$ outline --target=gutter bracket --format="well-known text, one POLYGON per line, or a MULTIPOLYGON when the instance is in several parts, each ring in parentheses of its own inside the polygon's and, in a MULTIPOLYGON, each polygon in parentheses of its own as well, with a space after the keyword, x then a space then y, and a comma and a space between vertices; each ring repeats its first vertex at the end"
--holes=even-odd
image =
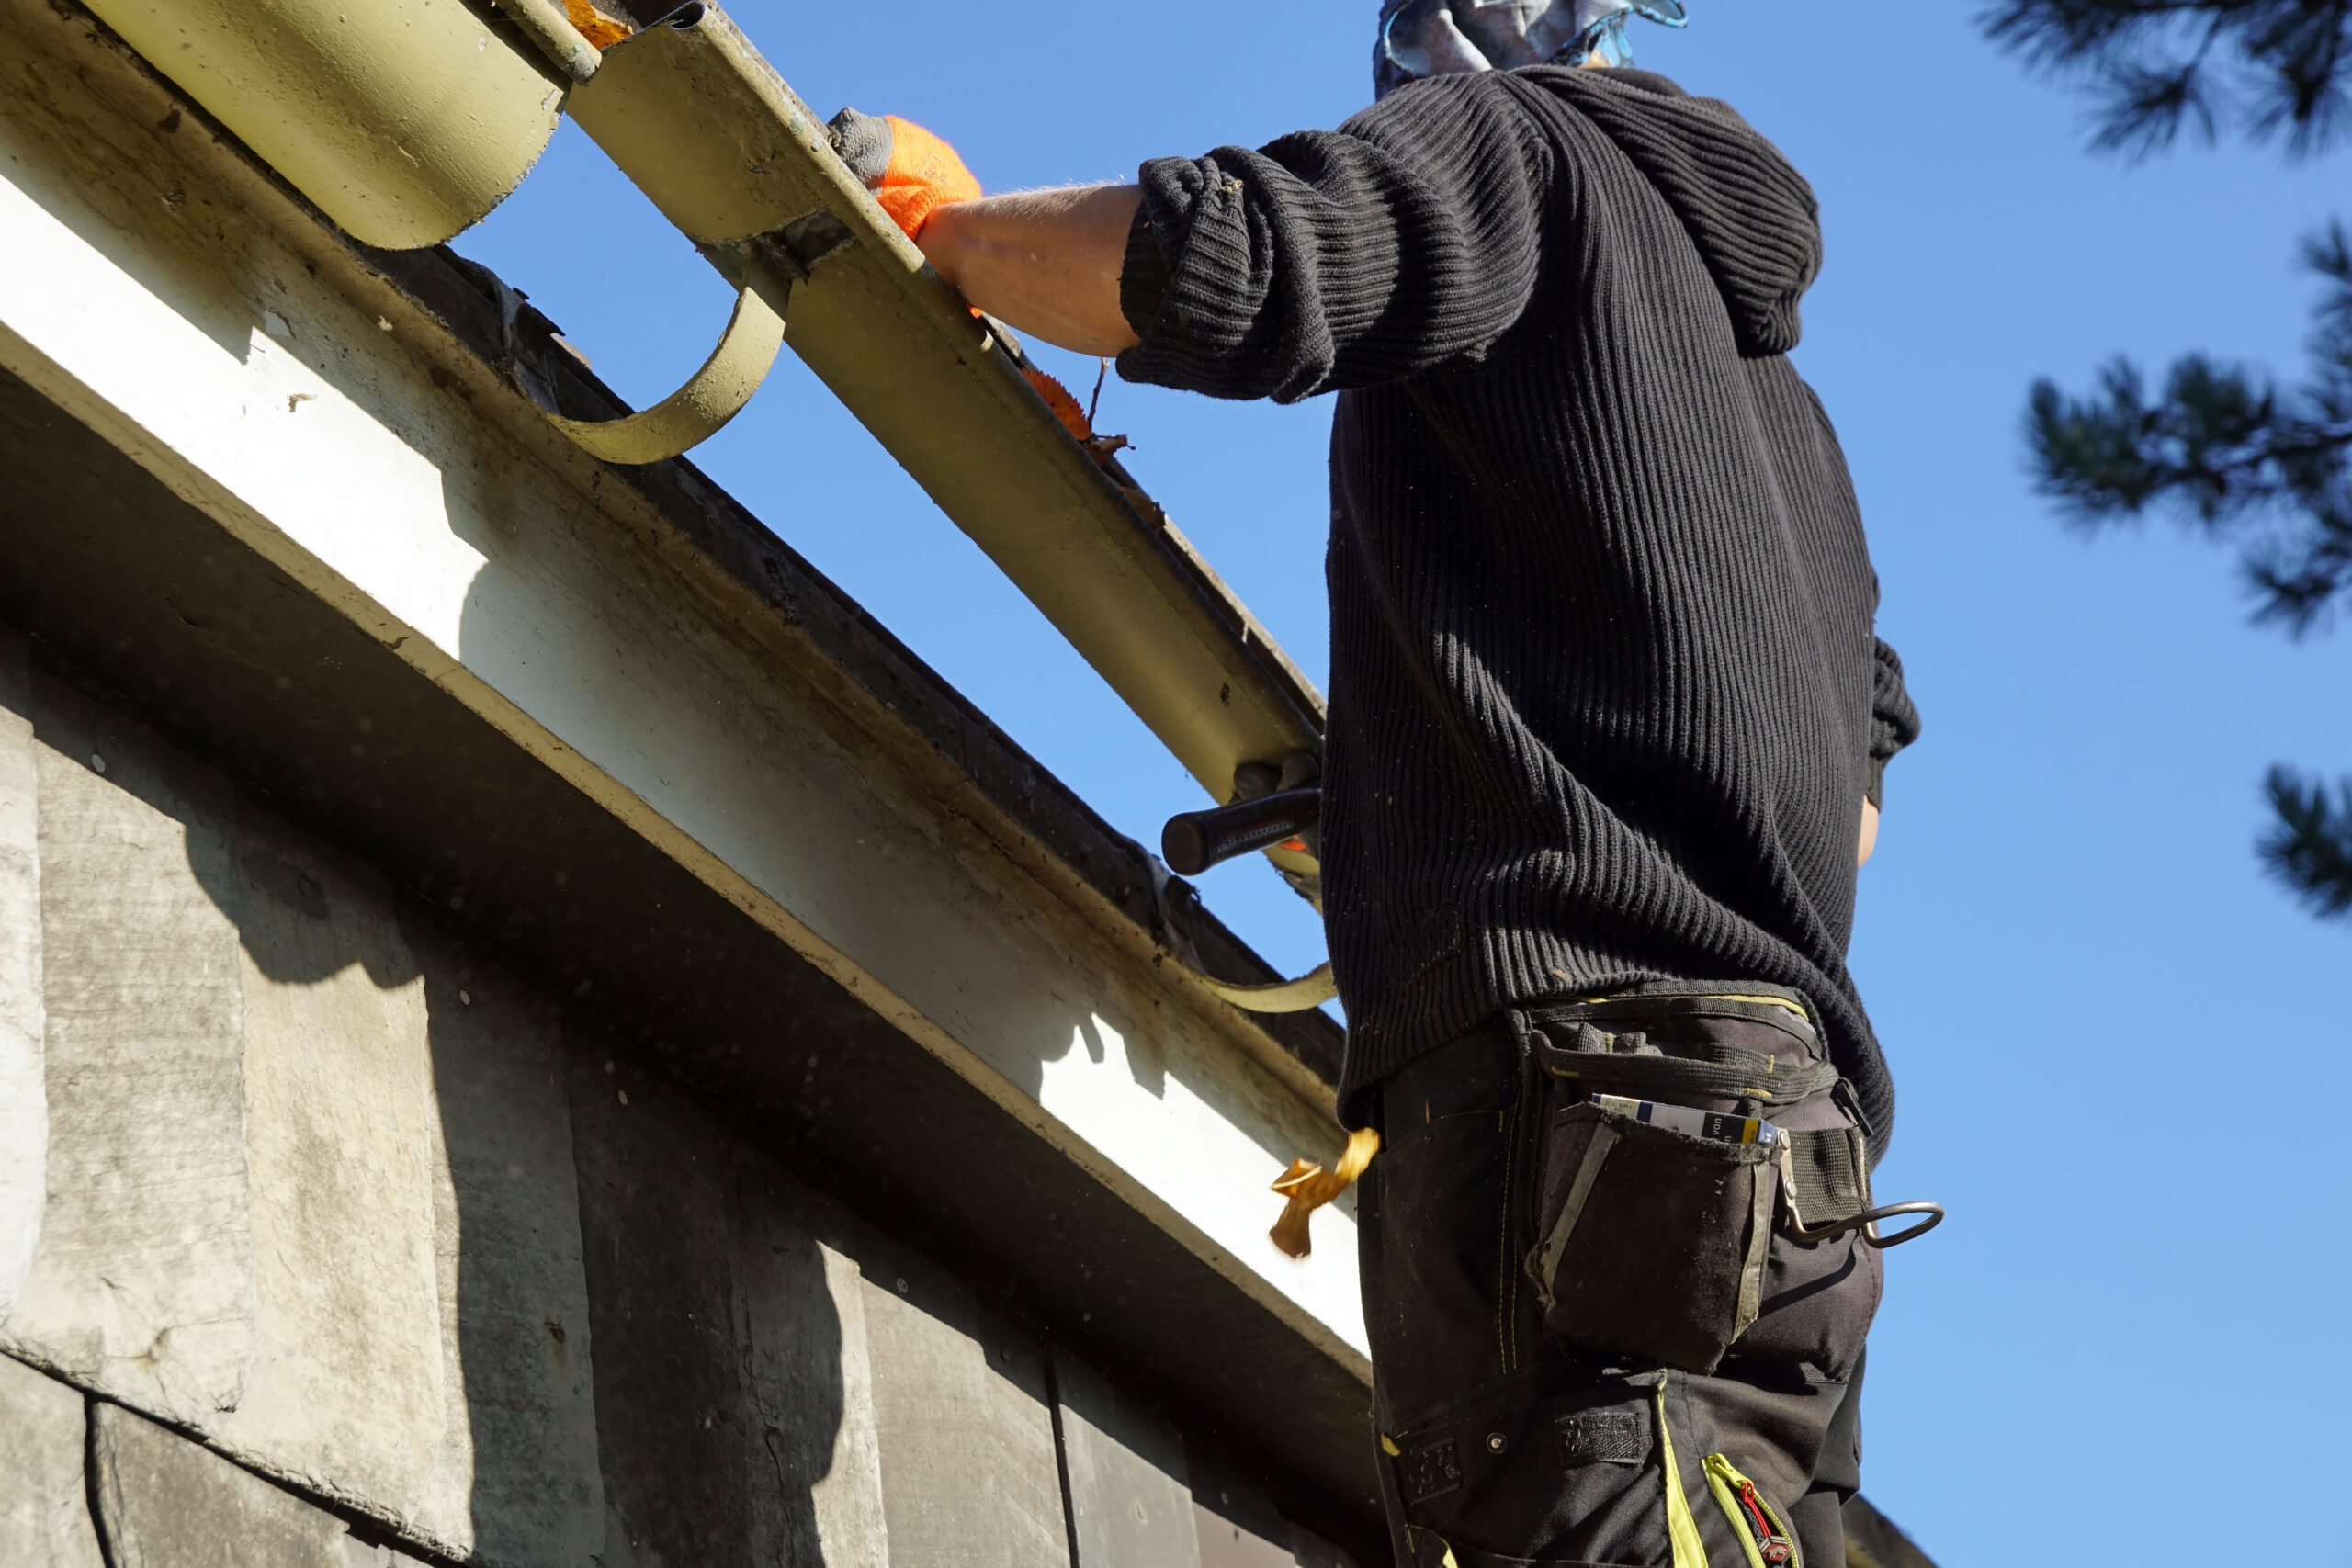
POLYGON ((533 396, 548 423, 594 457, 615 465, 646 465, 674 458, 718 432, 745 406, 770 372, 784 340, 790 279, 776 276, 756 259, 745 259, 746 276, 726 330, 706 363, 679 389, 649 409, 609 420, 578 420, 559 413, 521 377, 516 378, 533 396))
POLYGON ((1185 903, 1197 903, 1197 893, 1171 873, 1160 856, 1145 855, 1152 873, 1154 909, 1162 943, 1177 966, 1223 1001, 1247 1013, 1279 1014, 1310 1011, 1337 998, 1338 991, 1329 960, 1298 978, 1270 983, 1247 984, 1220 981, 1207 974, 1197 948, 1185 929, 1181 909, 1185 903))

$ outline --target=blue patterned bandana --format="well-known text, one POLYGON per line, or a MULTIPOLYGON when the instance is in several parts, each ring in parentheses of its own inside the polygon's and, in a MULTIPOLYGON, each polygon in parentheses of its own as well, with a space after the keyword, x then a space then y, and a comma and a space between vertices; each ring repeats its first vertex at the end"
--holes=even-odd
POLYGON ((1598 55, 1612 64, 1630 64, 1633 55, 1624 25, 1634 15, 1678 28, 1688 20, 1680 0, 1384 0, 1374 53, 1375 93, 1379 96, 1408 82, 1430 76, 1545 63, 1578 65, 1598 55))

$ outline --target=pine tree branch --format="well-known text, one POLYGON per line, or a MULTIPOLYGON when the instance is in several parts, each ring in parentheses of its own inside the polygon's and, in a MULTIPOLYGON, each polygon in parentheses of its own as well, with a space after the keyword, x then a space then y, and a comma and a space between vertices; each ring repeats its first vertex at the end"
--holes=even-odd
MULTIPOLYGON (((2257 616, 2301 636, 2352 597, 2352 246, 2340 221, 2304 243, 2303 262, 2326 286, 2313 314, 2306 382, 2284 393, 2264 374, 2193 354, 2174 363, 2153 400, 2137 367, 2120 357, 2102 369, 2094 393, 2071 398, 2047 378, 2034 384, 2024 423, 2037 485, 2080 525, 2131 520, 2161 506, 2184 513, 2209 533, 2242 536, 2241 569, 2258 598, 2257 616)), ((2281 141, 2290 159, 2319 154, 2352 129, 2352 0, 1994 0, 1978 16, 1987 37, 2046 73, 2084 83, 2099 101, 2090 133, 2094 146, 2139 158, 2166 148, 2187 129, 2210 141, 2227 128, 2256 141, 2281 141)), ((2352 776, 2329 784, 2277 765, 2265 782, 2275 821, 2257 845, 2266 868, 2323 918, 2352 915, 2352 776)))
POLYGON ((2101 370, 2097 391, 2073 399, 2046 378, 2032 389, 2025 424, 2037 487, 2077 524, 2094 525, 2131 519, 2163 505, 2185 513, 2210 534, 2241 536, 2241 569, 2258 597, 2257 619, 2276 622, 2298 637, 2322 624, 2352 592, 2352 246, 2338 223, 2306 243, 2304 260, 2329 285, 2315 310, 2307 383, 2284 393, 2259 373, 2191 354, 2170 367, 2161 395, 2151 400, 2138 367, 2120 357, 2101 370))
POLYGON ((2324 152, 2352 127, 2346 79, 2352 76, 2352 0, 1996 0, 1978 16, 1986 36, 2047 73, 2085 83, 2101 103, 2091 128, 2093 145, 2137 157, 2164 149, 2187 127, 2210 141, 2226 125, 2257 141, 2279 139, 2297 158, 2324 152))
POLYGON ((2267 869, 2321 917, 2336 918, 2352 911, 2352 777, 2337 781, 2333 797, 2324 780, 2308 780, 2281 764, 2270 769, 2264 786, 2277 820, 2258 843, 2259 852, 2267 869))

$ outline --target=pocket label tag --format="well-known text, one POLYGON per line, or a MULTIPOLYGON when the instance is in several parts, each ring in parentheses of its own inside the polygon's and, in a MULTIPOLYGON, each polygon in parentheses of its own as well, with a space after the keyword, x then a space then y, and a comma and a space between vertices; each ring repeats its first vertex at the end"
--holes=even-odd
POLYGON ((1554 1422, 1555 1460, 1563 1469, 1595 1463, 1638 1465, 1646 1458, 1649 1446, 1640 1410, 1633 1408, 1583 1410, 1560 1416, 1554 1422))
POLYGON ((1396 1460, 1400 1493, 1408 1506, 1416 1506, 1456 1490, 1463 1481, 1456 1442, 1450 1438, 1409 1450, 1396 1460))

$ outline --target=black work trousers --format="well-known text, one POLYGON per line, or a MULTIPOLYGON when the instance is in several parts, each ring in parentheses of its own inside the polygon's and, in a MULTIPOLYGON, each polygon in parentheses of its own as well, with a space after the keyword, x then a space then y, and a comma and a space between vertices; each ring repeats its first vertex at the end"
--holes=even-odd
MULTIPOLYGON (((1844 1560, 1839 1506, 1859 1488, 1859 1394, 1864 1338, 1881 1291, 1878 1252, 1852 1235, 1805 1247, 1774 1232, 1758 1316, 1707 1375, 1570 1347, 1547 1337, 1521 1252, 1532 1186, 1516 1127, 1529 1092, 1512 1022, 1487 1026, 1408 1066, 1382 1088, 1383 1150, 1367 1171, 1359 1208, 1363 1288, 1375 1376, 1375 1427, 1393 1540, 1401 1568, 1545 1564, 1645 1568, 1747 1568, 1751 1544, 1770 1568, 1839 1568, 1844 1560)), ((1826 1094, 1788 1118, 1800 1126, 1834 1114, 1826 1094)))

